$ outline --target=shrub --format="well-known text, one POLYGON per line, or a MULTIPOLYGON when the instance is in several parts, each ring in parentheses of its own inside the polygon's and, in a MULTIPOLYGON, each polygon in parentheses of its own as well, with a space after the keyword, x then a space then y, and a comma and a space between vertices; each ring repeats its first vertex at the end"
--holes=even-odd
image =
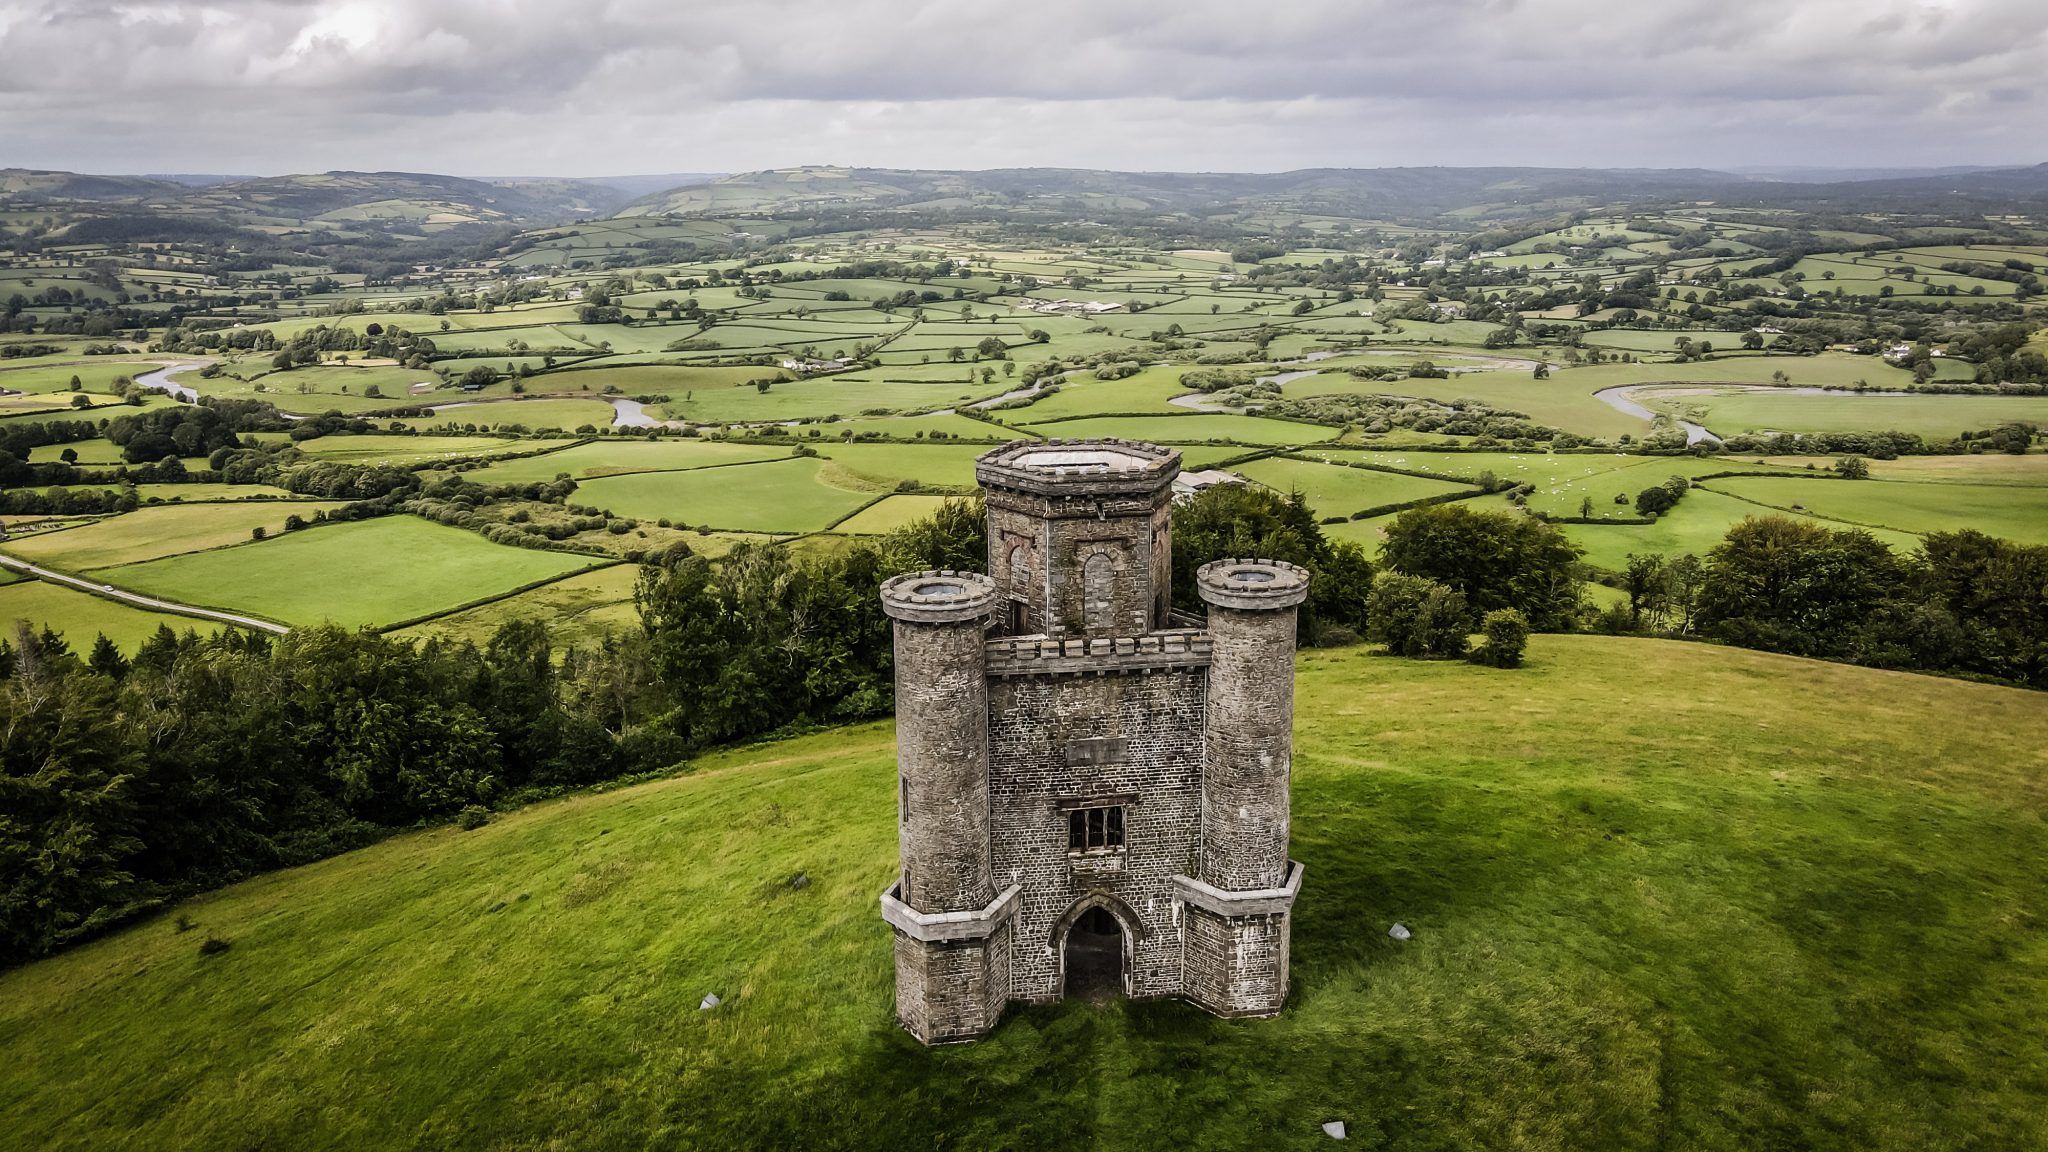
POLYGON ((209 956, 216 955, 227 951, 231 946, 229 941, 210 935, 200 945, 199 951, 202 955, 209 956))
POLYGON ((1515 668, 1521 665, 1529 631, 1528 621, 1520 612, 1510 609, 1502 609, 1487 613, 1481 624, 1486 643, 1470 656, 1474 662, 1498 668, 1515 668))
POLYGON ((1471 622, 1464 595, 1436 580, 1384 571, 1375 578, 1367 606, 1368 638, 1385 646, 1394 654, 1413 658, 1454 657, 1464 654, 1471 622))
POLYGON ((480 828, 490 821, 490 811, 482 805, 471 804, 463 807, 457 815, 456 823, 459 828, 466 831, 480 828))

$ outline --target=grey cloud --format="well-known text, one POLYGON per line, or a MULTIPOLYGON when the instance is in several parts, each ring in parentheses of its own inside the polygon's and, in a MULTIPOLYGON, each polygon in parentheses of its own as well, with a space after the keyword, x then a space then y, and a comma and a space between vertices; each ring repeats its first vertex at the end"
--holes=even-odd
POLYGON ((740 168, 811 161, 930 166, 1057 164, 1221 169, 1393 163, 1707 164, 2037 162, 2047 115, 2048 9, 2036 0, 1458 0, 1272 0, 1268 4, 1055 0, 1005 8, 923 0, 765 0, 747 4, 628 0, 565 3, 542 0, 0 0, 0 163, 128 170, 412 167, 476 173, 740 168))

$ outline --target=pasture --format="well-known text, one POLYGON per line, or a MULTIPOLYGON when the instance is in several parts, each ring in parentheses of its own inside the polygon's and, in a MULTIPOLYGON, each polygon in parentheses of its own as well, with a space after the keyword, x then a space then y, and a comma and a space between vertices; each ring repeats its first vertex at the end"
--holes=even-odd
POLYGON ((640 473, 595 478, 579 485, 575 502, 599 507, 617 516, 648 520, 668 519, 698 527, 747 532, 795 534, 823 530, 873 499, 874 493, 837 486, 824 479, 825 461, 814 458, 789 458, 722 468, 640 473))
POLYGON ((332 622, 348 627, 386 625, 447 610, 531 583, 568 574, 599 562, 593 558, 492 544, 474 533, 400 515, 316 527, 234 547, 132 564, 103 573, 110 583, 181 602, 231 610, 298 625, 332 622))
POLYGON ((1649 1147, 1670 1133, 1697 1147, 1913 1152, 1932 1147, 2036 1148, 2048 1141, 2048 1046, 2034 1010, 2048 992, 2035 930, 2048 882, 2048 820, 2029 749, 2048 744, 2048 715, 2027 692, 1691 644, 1584 636, 1536 636, 1521 671, 1384 659, 1362 648, 1304 653, 1298 681, 1293 846, 1308 876, 1294 912, 1291 1000, 1277 1020, 1222 1022, 1175 1001, 1017 1008, 980 1044, 924 1050, 892 1022, 889 936, 873 902, 896 868, 895 755, 890 725, 863 725, 702 757, 669 779, 531 805, 470 832, 436 827, 181 903, 191 933, 162 917, 0 976, 0 1099, 19 1144, 48 1150, 386 1146, 782 1148, 828 1141, 836 1147, 1329 1147, 1318 1125, 1339 1118, 1369 1148, 1649 1147))
POLYGON ((163 625, 181 633, 191 630, 207 635, 223 627, 217 622, 168 613, 153 612, 68 587, 8 573, 15 577, 0 587, 0 627, 11 644, 16 624, 23 624, 38 632, 46 626, 61 634, 74 653, 82 657, 89 654, 97 636, 105 635, 126 654, 131 654, 163 625))
POLYGON ((57 531, 8 540, 0 549, 55 570, 83 572, 242 543, 260 526, 268 533, 282 532, 286 518, 295 514, 310 519, 316 510, 332 510, 340 505, 332 502, 271 502, 168 505, 144 508, 57 531))

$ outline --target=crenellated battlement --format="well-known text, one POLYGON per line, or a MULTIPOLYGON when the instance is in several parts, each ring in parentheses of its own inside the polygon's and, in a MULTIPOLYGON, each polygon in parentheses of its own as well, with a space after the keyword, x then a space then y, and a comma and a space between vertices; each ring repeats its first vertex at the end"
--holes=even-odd
POLYGON ((1125 673, 1151 669, 1207 667, 1211 658, 1212 640, 1205 630, 1175 629, 1128 637, 1058 639, 1040 636, 1006 638, 988 641, 984 647, 987 674, 993 677, 1125 673))

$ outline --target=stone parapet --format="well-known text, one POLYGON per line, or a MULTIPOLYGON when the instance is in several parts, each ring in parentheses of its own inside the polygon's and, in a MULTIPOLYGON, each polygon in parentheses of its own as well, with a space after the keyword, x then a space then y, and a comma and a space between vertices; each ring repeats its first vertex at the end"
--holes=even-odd
POLYGON ((1208 633, 1196 629, 1151 632, 1139 636, 1060 640, 1039 636, 1002 638, 985 643, 985 669, 990 676, 1050 675, 1135 672, 1150 669, 1206 667, 1210 662, 1213 645, 1208 633))
POLYGON ((1227 891, 1186 875, 1174 876, 1173 881, 1175 899, 1226 918, 1289 912, 1299 891, 1304 869, 1299 862, 1289 861, 1290 871, 1287 881, 1282 887, 1244 891, 1227 891))
POLYGON ((1180 470, 1180 454, 1174 449, 1114 437, 1078 440, 1055 439, 1014 441, 977 459, 976 479, 984 489, 1018 491, 1053 497, 1082 493, 1090 497, 1147 496, 1169 489, 1180 470))
POLYGON ((899 576, 884 582, 880 593, 885 613, 894 619, 917 623, 956 623, 986 618, 993 611, 997 597, 996 585, 989 577, 976 573, 945 570, 928 570, 899 576))
POLYGON ((1299 566, 1283 561, 1264 559, 1223 559, 1204 565, 1197 573, 1198 591, 1204 601, 1215 606, 1248 611, 1261 611, 1296 607, 1304 601, 1308 589, 1309 573, 1299 566))
POLYGON ((973 941, 987 938, 1016 913, 1022 888, 1016 884, 1006 888, 986 907, 971 911, 936 913, 920 913, 901 901, 899 886, 893 885, 881 894, 880 903, 883 919, 910 938, 926 943, 973 941))

